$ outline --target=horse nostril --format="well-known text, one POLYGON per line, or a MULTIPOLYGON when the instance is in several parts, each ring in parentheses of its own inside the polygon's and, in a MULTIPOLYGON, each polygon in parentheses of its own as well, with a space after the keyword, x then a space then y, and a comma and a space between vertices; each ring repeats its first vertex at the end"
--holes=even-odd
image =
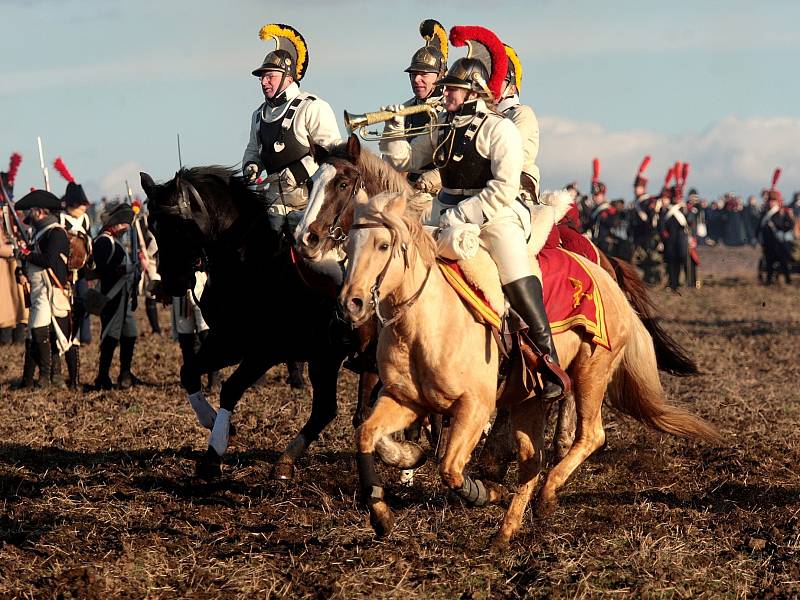
POLYGON ((348 302, 348 307, 352 313, 359 314, 363 309, 364 303, 362 299, 358 297, 352 297, 348 302))
POLYGON ((316 247, 319 243, 319 238, 317 234, 312 232, 308 232, 303 236, 303 241, 306 246, 310 248, 316 247))

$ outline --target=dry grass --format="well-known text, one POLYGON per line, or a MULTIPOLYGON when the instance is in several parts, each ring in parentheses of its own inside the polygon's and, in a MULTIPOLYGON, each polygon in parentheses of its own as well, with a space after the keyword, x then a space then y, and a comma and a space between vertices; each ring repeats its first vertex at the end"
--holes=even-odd
MULTIPOLYGON (((377 542, 357 501, 350 418, 354 402, 354 377, 342 376, 340 416, 303 462, 294 482, 284 485, 269 480, 270 465, 309 412, 309 394, 292 392, 276 369, 264 386, 247 393, 234 416, 238 431, 221 483, 205 484, 193 480, 193 462, 206 443, 177 382, 178 350, 168 339, 145 336, 137 347, 138 374, 154 384, 131 391, 83 395, 10 392, 6 385, 21 369, 20 349, 0 348, 0 393, 4 408, 0 429, 0 596, 47 598, 301 597, 476 598, 503 597, 794 597, 800 595, 800 393, 798 287, 760 288, 752 282, 754 255, 750 250, 714 249, 704 254, 706 286, 679 296, 656 292, 669 329, 691 347, 706 374, 697 378, 664 380, 671 398, 688 404, 718 425, 731 442, 729 447, 713 448, 660 436, 607 412, 609 445, 582 467, 564 489, 556 516, 544 523, 528 518, 520 535, 504 555, 489 554, 485 546, 501 520, 502 508, 466 509, 441 491, 433 464, 420 469, 414 488, 389 487, 399 526, 389 539, 377 542)), ((96 345, 84 350, 85 380, 96 360, 96 345)), ((388 482, 397 479, 388 468, 383 473, 388 482)))

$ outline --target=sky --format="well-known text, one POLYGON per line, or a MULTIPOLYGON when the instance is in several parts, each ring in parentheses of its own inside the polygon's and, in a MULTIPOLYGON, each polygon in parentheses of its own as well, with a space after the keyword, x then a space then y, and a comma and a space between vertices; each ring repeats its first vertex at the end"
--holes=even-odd
MULTIPOLYGON (((601 176, 612 197, 631 198, 634 174, 644 155, 649 154, 651 190, 658 190, 669 165, 678 160, 692 164, 687 185, 712 198, 730 190, 747 196, 768 186, 775 167, 784 169, 779 186, 786 196, 800 189, 800 79, 796 74, 800 57, 800 3, 795 0, 751 1, 559 0, 435 2, 389 2, 342 0, 293 2, 258 0, 0 0, 0 169, 14 150, 24 155, 17 181, 17 196, 32 186, 43 187, 36 140, 41 135, 54 193, 62 193, 66 184, 51 166, 60 155, 92 199, 123 194, 126 179, 139 194, 139 171, 146 171, 158 181, 171 178, 178 167, 176 135, 180 134, 184 165, 239 164, 249 135, 250 114, 263 101, 258 82, 250 73, 273 46, 258 39, 259 27, 270 22, 289 23, 305 35, 311 61, 301 87, 328 101, 336 113, 369 111, 411 97, 405 68, 421 43, 417 27, 424 18, 436 18, 448 28, 455 24, 487 26, 518 51, 523 67, 522 100, 536 110, 541 132, 539 159, 543 189, 556 189, 575 179, 587 190, 593 156, 601 159, 601 176)), ((450 62, 466 53, 463 48, 451 48, 450 62)))

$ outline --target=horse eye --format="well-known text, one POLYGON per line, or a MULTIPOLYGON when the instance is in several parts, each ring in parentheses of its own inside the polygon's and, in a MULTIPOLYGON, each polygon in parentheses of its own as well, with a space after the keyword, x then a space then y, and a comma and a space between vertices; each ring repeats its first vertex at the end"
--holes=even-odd
POLYGON ((340 190, 345 190, 348 186, 349 185, 345 182, 341 182, 338 187, 339 187, 340 190))
POLYGON ((379 245, 379 250, 384 252, 389 250, 390 246, 388 243, 384 242, 379 245))

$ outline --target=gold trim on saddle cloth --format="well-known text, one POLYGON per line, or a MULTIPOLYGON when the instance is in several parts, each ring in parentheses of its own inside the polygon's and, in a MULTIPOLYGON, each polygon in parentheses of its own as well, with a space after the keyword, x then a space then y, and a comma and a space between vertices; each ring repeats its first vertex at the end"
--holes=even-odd
POLYGON ((479 293, 474 286, 471 285, 465 280, 456 263, 444 261, 437 258, 437 265, 447 281, 470 310, 478 321, 500 330, 501 324, 501 316, 479 293))

